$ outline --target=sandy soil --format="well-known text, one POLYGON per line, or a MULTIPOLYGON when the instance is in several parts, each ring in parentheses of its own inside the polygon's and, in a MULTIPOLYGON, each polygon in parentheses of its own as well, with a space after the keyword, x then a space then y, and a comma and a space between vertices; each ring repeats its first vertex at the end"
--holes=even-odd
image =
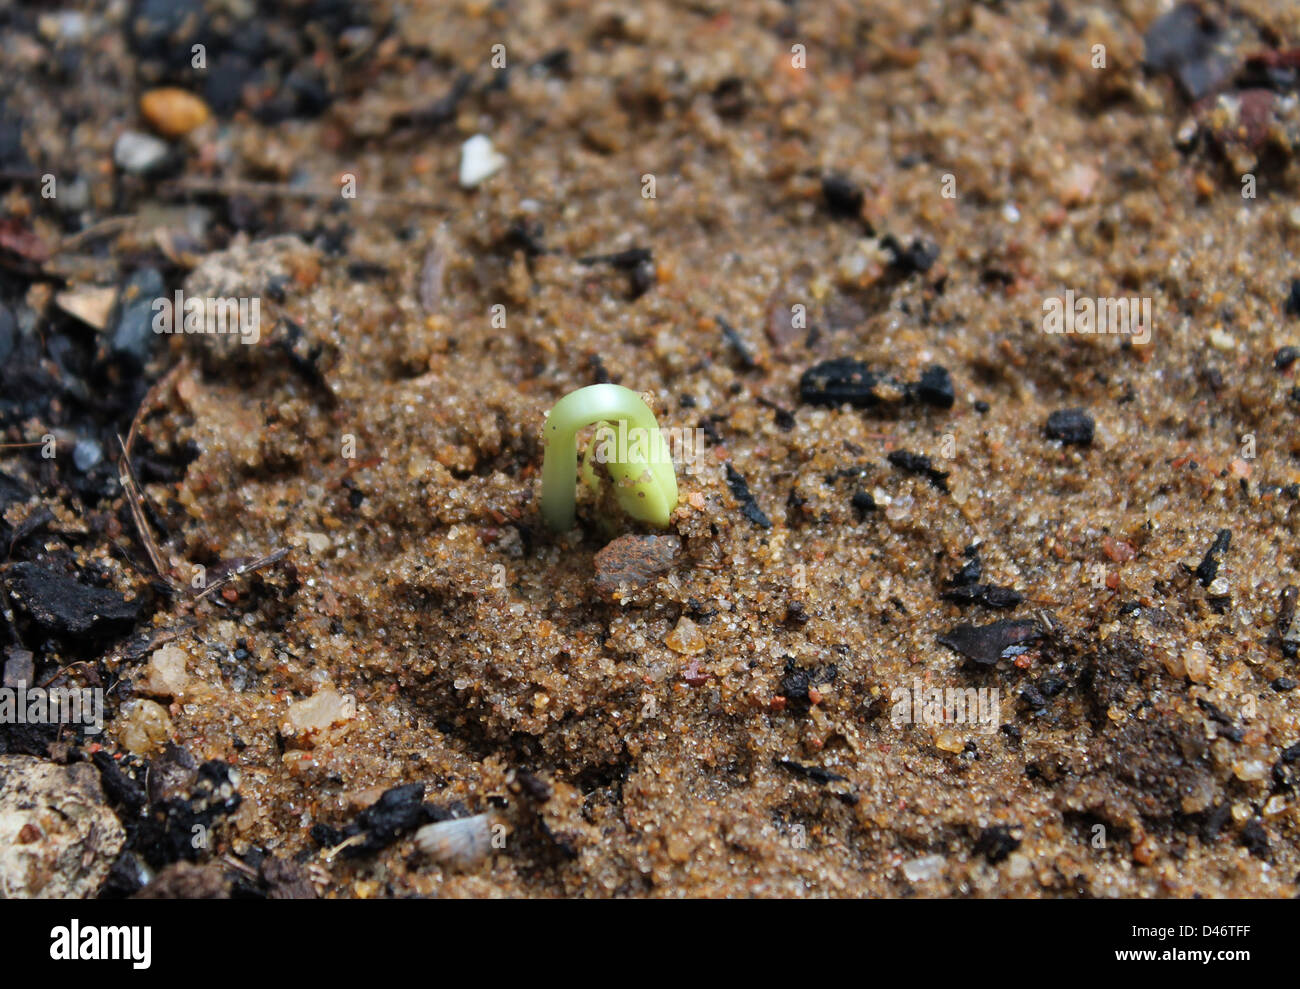
MULTIPOLYGON (((85 660, 112 693, 106 735, 57 741, 56 762, 108 757, 129 779, 187 753, 237 770, 238 808, 211 816, 212 844, 184 857, 235 877, 288 858, 328 896, 1295 896, 1300 870, 1295 663, 1285 592, 1300 570, 1300 390, 1283 348, 1300 344, 1300 313, 1286 311, 1300 233, 1293 52, 1300 44, 1300 7, 1276 1, 1207 9, 1207 56, 1148 66, 1159 3, 569 3, 524 1, 337 8, 334 23, 305 7, 267 18, 261 72, 226 108, 184 57, 185 27, 153 48, 131 39, 120 6, 89 9, 100 29, 82 43, 50 40, 25 8, 5 25, 4 60, 31 167, 83 179, 87 205, 62 215, 31 180, 13 179, 3 202, 51 255, 6 275, 7 302, 31 327, 97 354, 102 338, 53 300, 156 267, 170 292, 261 299, 262 338, 156 337, 141 371, 93 379, 121 401, 110 413, 28 405, 4 419, 7 443, 94 422, 110 460, 140 404, 136 463, 171 589, 155 578, 113 469, 85 492, 31 449, 0 450, 0 468, 43 493, 5 511, 11 529, 47 505, 58 518, 11 556, 99 582, 143 604, 137 627, 85 660), (698 472, 679 472, 678 555, 641 588, 599 589, 594 556, 611 539, 585 505, 572 532, 553 536, 538 516, 542 420, 556 399, 600 379, 647 394, 663 427, 704 428, 710 438, 698 472), (112 164, 122 131, 150 132, 140 95, 168 83, 202 96, 213 118, 168 144, 177 161, 148 176, 112 164), (1150 298, 1151 340, 1044 333, 1045 298, 1150 298), (997 689, 997 725, 897 723, 896 690, 997 689), (416 848, 415 824, 485 812, 501 847, 458 867, 416 848), (389 788, 422 782, 424 804, 362 853, 348 823, 389 788), (816 366, 847 357, 885 377, 855 404, 820 404, 816 366), (462 141, 486 133, 506 164, 474 190, 457 184, 462 141), (196 601, 192 578, 283 549, 289 555, 196 601), (938 640, 1014 620, 1025 644, 969 632, 994 652, 982 662, 938 640), (944 600, 981 583, 1020 592, 1013 609, 944 600), (951 375, 952 407, 915 386, 937 364, 951 375), (1077 409, 1090 437, 1046 429, 1051 413, 1077 409), (1188 95, 1189 61, 1216 78, 1200 105, 1188 95), (1258 52, 1273 52, 1268 88, 1245 78, 1258 52), (652 261, 587 261, 640 247, 652 261), (1253 118, 1227 120, 1246 90, 1253 118)), ((49 675, 75 678, 73 649, 33 634, 19 606, 11 636, 49 675)), ((214 54, 246 37, 235 5, 209 4, 214 54)), ((156 873, 130 827, 118 893, 156 873)))

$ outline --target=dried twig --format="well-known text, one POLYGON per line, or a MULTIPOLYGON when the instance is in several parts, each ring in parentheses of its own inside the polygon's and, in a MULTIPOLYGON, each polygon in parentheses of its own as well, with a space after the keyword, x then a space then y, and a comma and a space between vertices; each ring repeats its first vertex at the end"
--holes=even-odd
POLYGON ((273 564, 287 556, 289 552, 288 547, 282 547, 269 554, 249 563, 243 564, 223 575, 217 580, 210 584, 194 597, 196 602, 243 575, 273 564))

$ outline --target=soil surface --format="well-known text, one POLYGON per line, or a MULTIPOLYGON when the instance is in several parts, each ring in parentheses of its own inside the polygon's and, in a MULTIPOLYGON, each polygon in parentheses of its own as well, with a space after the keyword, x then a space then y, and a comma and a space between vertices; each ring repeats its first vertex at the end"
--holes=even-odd
MULTIPOLYGON (((93 768, 125 834, 99 895, 431 896, 1296 896, 1300 870, 1297 572, 1300 568, 1300 5, 1276 0, 1219 4, 999 2, 293 3, 0 4, 0 625, 7 681, 104 689, 106 727, 0 725, 8 781, 57 763, 93 768), (604 380, 642 392, 665 428, 703 431, 702 456, 678 470, 680 504, 664 534, 580 502, 576 528, 553 535, 539 516, 543 417, 568 391, 604 380), (258 301, 258 337, 154 332, 155 302, 184 296, 258 301), (1069 298, 1150 300, 1149 336, 1048 332, 1050 302, 1069 298), (946 716, 922 692, 933 687, 996 704, 981 724, 946 716), (488 136, 487 175, 461 175, 464 143, 488 136)), ((10 890, 79 888, 30 870, 10 890)))

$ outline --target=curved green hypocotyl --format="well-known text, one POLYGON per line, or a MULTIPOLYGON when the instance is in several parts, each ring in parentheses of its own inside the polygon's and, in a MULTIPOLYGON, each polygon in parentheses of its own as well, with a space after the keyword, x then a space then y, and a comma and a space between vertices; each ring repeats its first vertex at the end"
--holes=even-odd
POLYGON ((546 523, 555 531, 565 531, 573 525, 575 514, 578 430, 599 423, 597 434, 587 451, 582 468, 584 483, 593 488, 599 483, 592 462, 594 450, 612 451, 612 455, 603 456, 620 506, 629 516, 662 528, 667 526, 678 497, 675 472, 668 445, 649 407, 632 390, 615 384, 598 384, 576 390, 560 400, 550 412, 543 430, 545 448, 541 510, 546 523), (625 424, 616 431, 610 423, 625 424))

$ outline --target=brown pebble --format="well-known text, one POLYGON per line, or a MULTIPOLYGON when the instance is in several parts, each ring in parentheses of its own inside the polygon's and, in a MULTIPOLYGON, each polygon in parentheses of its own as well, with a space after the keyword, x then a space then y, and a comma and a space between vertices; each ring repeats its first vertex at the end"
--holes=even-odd
POLYGON ((209 108, 200 98, 185 90, 172 87, 149 90, 141 97, 140 108, 143 115, 157 132, 165 136, 175 138, 183 136, 206 122, 210 116, 209 108))
POLYGON ((634 589, 644 586, 652 579, 670 568, 681 547, 680 537, 670 535, 659 536, 651 535, 645 536, 628 534, 615 539, 595 554, 593 562, 595 568, 597 588, 603 592, 611 592, 622 586, 634 589))

